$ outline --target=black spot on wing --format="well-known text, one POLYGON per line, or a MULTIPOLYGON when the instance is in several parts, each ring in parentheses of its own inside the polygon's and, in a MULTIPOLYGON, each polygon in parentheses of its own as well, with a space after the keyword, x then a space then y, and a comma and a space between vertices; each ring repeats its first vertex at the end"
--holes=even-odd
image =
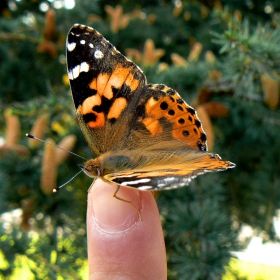
POLYGON ((199 120, 195 120, 195 124, 198 128, 201 127, 201 122, 199 120))
POLYGON ((183 132, 182 132, 184 136, 189 136, 189 131, 187 130, 183 130, 183 132))
POLYGON ((200 138, 202 142, 205 142, 207 138, 205 133, 201 133, 201 137, 200 138))
POLYGON ((168 115, 173 116, 175 115, 175 111, 171 109, 171 110, 168 111, 168 115))
POLYGON ((163 90, 165 87, 166 86, 162 84, 158 84, 157 87, 158 90, 163 90))
POLYGON ((169 88, 166 93, 172 95, 175 93, 175 92, 176 91, 171 88, 169 88))
POLYGON ((167 104, 164 100, 162 103, 161 101, 160 107, 162 110, 166 110, 168 107, 168 102, 167 104))
POLYGON ((86 123, 89 123, 90 121, 94 121, 95 123, 97 116, 93 113, 90 113, 83 115, 83 118, 86 123))
POLYGON ((103 96, 101 96, 101 105, 97 105, 93 106, 92 110, 98 113, 101 113, 102 112, 106 114, 108 113, 112 105, 112 100, 110 100, 103 96))
POLYGON ((112 124, 115 124, 117 120, 116 118, 112 118, 110 120, 109 118, 109 122, 112 124))
MULTIPOLYGON (((171 96, 169 96, 169 99, 173 102, 175 102, 175 99, 171 96)), ((167 90, 167 92, 168 92, 168 91, 167 90)))
POLYGON ((184 124, 185 122, 186 121, 182 118, 181 117, 178 121, 179 124, 184 124))
POLYGON ((195 115, 195 110, 193 108, 189 107, 188 109, 187 107, 187 110, 191 115, 195 115))
POLYGON ((177 105, 177 107, 180 111, 184 111, 182 106, 181 105, 177 105))

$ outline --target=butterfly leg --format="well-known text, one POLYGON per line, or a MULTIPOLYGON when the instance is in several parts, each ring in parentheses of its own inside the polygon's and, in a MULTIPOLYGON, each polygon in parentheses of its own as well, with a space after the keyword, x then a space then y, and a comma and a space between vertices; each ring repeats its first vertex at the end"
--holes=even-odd
POLYGON ((143 220, 139 209, 138 209, 132 201, 126 200, 117 196, 117 192, 119 191, 120 187, 120 185, 118 185, 115 192, 114 191, 113 197, 121 201, 131 204, 137 211, 139 218, 139 220, 143 221, 141 220, 143 220))

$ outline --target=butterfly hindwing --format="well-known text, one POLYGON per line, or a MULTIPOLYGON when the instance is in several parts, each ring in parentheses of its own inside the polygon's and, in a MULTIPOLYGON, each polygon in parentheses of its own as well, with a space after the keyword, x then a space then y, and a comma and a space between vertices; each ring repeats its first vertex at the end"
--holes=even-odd
POLYGON ((148 84, 145 89, 145 96, 143 99, 143 105, 142 112, 139 112, 138 123, 142 124, 145 130, 147 130, 151 138, 157 135, 161 135, 163 140, 171 140, 176 139, 185 143, 186 146, 201 151, 207 151, 207 146, 206 135, 194 109, 186 103, 176 91, 162 84, 148 84))

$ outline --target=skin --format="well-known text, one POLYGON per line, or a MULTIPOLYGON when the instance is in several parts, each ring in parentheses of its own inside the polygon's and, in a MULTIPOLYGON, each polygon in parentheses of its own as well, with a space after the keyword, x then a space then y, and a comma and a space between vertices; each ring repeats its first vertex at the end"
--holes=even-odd
POLYGON ((167 279, 167 273, 166 256, 164 240, 158 209, 152 193, 148 191, 140 191, 130 188, 122 187, 117 194, 121 198, 132 201, 140 211, 143 221, 139 220, 138 211, 130 204, 113 198, 112 195, 116 189, 116 185, 106 183, 99 179, 97 179, 90 189, 88 196, 87 225, 88 243, 89 273, 89 279, 96 279, 100 280, 105 279, 138 279, 167 279))

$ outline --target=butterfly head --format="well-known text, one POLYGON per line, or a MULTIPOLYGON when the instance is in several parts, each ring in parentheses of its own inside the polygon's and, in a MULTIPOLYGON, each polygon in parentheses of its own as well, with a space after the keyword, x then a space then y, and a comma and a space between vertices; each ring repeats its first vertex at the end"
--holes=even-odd
POLYGON ((85 174, 90 177, 93 178, 99 177, 101 175, 100 172, 100 168, 96 159, 90 159, 92 160, 88 160, 85 164, 80 164, 78 165, 85 174))

